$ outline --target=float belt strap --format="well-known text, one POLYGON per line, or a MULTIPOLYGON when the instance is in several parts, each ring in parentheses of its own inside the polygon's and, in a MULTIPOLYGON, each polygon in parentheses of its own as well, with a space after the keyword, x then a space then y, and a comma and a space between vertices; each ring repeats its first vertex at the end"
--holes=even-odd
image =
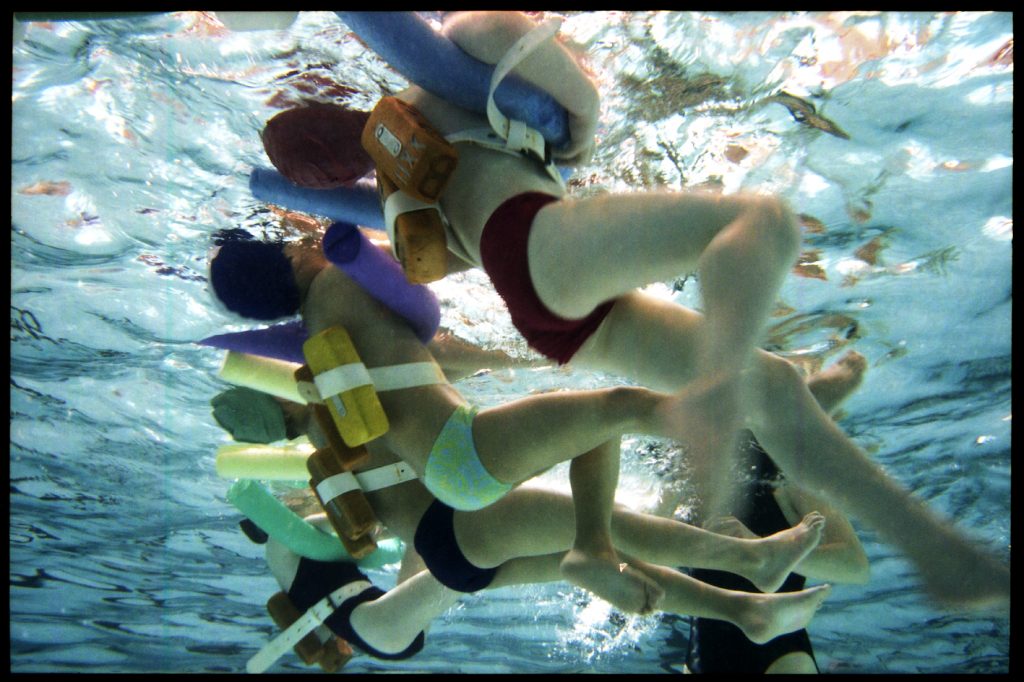
POLYGON ((314 605, 278 636, 272 640, 248 661, 246 666, 247 672, 255 674, 264 672, 272 664, 322 623, 346 600, 361 593, 373 585, 365 580, 350 583, 336 590, 314 605))
POLYGON ((325 399, 335 396, 357 387, 372 384, 370 376, 364 364, 360 363, 352 363, 339 366, 315 376, 314 382, 321 396, 325 399))
MULTIPOLYGON (((499 110, 494 100, 494 93, 501 81, 524 59, 544 42, 556 34, 562 23, 561 19, 553 18, 544 22, 519 38, 496 65, 491 79, 487 105, 487 118, 492 127, 506 142, 509 149, 535 154, 542 162, 546 161, 545 142, 541 134, 520 121, 510 120, 499 110)), ((555 169, 552 176, 560 178, 555 169)))
POLYGON ((408 363, 397 365, 373 368, 368 370, 371 380, 377 391, 383 392, 428 385, 441 384, 447 383, 447 379, 437 363, 429 361, 414 363, 408 363))
POLYGON ((396 242, 395 231, 395 222, 398 216, 410 212, 426 209, 433 209, 441 213, 438 203, 428 203, 420 201, 400 189, 387 196, 383 205, 385 227, 394 252, 396 242))
POLYGON ((427 361, 367 369, 362 363, 355 363, 338 367, 316 376, 315 383, 321 396, 330 397, 359 386, 373 385, 378 392, 392 391, 421 386, 448 383, 444 373, 435 362, 427 361))
POLYGON ((417 478, 417 475, 407 463, 400 462, 355 474, 348 472, 343 472, 330 476, 319 483, 316 487, 317 492, 324 504, 337 497, 352 490, 360 489, 366 492, 371 492, 389 487, 417 478))

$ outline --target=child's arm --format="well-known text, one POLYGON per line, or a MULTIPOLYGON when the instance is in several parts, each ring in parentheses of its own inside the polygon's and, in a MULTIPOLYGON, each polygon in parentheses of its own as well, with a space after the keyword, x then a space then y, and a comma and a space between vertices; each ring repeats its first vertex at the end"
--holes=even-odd
POLYGON ((538 366, 543 363, 530 359, 517 359, 500 350, 487 350, 463 340, 447 331, 440 330, 427 346, 451 383, 485 369, 496 369, 538 366))

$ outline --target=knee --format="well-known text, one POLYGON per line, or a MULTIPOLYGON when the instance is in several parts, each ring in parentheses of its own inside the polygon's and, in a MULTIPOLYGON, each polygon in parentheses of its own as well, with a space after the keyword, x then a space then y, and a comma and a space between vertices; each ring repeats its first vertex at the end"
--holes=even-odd
POLYGON ((778 425, 780 415, 792 414, 794 406, 792 402, 797 394, 804 387, 804 380, 794 365, 780 356, 764 351, 758 350, 751 372, 751 392, 748 404, 748 419, 755 424, 772 423, 778 425))
POLYGON ((778 197, 765 196, 752 199, 750 211, 753 211, 753 221, 764 233, 767 243, 772 246, 781 257, 787 259, 795 259, 798 254, 801 238, 798 222, 795 215, 786 202, 778 197))

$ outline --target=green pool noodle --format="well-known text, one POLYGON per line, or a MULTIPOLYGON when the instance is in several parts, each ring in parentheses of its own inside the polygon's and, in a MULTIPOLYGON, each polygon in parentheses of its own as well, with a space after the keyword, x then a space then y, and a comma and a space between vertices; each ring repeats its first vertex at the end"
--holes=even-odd
MULTIPOLYGON (((298 555, 321 561, 338 561, 351 558, 338 538, 317 529, 289 509, 262 485, 254 480, 239 480, 227 491, 227 499, 260 528, 270 536, 298 555)), ((404 551, 404 544, 396 538, 389 538, 378 542, 378 549, 368 556, 356 562, 361 568, 377 568, 400 560, 404 551)))

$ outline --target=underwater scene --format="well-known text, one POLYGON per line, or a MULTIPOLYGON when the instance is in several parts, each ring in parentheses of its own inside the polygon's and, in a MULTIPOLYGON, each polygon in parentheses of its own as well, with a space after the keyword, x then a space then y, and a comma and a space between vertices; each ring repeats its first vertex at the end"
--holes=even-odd
MULTIPOLYGON (((15 18, 12 66, 10 569, 10 671, 18 673, 243 673, 250 658, 278 632, 265 603, 279 589, 260 547, 238 528, 243 515, 226 497, 233 480, 218 475, 214 456, 231 438, 211 416, 211 399, 230 386, 218 376, 225 353, 197 341, 258 326, 221 310, 208 289, 207 260, 215 232, 240 229, 258 238, 290 238, 330 221, 262 202, 249 191, 252 169, 270 167, 260 136, 268 119, 305 101, 338 102, 363 111, 409 84, 332 12, 301 12, 289 26, 232 31, 211 12, 170 12, 106 18, 15 18)), ((566 183, 574 196, 659 189, 772 194, 784 198, 800 218, 800 257, 781 287, 763 346, 811 375, 855 351, 867 360, 863 381, 835 415, 838 425, 894 479, 1008 565, 1010 557, 1011 442, 1013 18, 1001 12, 566 12, 559 36, 583 60, 602 97, 596 152, 566 183)), ((691 625, 687 614, 628 615, 569 583, 558 582, 469 593, 431 624, 423 651, 408 660, 386 662, 357 651, 342 673, 684 673, 691 625)), ((1008 673, 1010 661, 1008 615, 944 610, 927 597, 911 564, 872 529, 850 519, 871 564, 867 584, 837 584, 807 628, 821 673, 1008 673)), ((624 378, 545 363, 522 339, 484 272, 472 269, 429 285, 441 302, 441 326, 463 341, 522 360, 524 366, 480 372, 456 384, 480 408, 551 391, 627 384, 624 378)), ((633 509, 688 519, 689 505, 665 509, 666 489, 689 499, 685 458, 669 442, 629 435, 623 439, 617 502, 633 509)), ((646 287, 646 293, 700 310, 700 285, 694 272, 646 287)), ((561 464, 528 484, 568 490, 568 464, 561 464)), ((366 572, 384 590, 396 584, 398 564, 389 562, 366 572)), ((287 652, 268 671, 319 674, 287 652)), ((283 498, 305 485, 277 481, 266 485, 283 498)), ((444 13, 421 14, 437 29, 444 13)))

